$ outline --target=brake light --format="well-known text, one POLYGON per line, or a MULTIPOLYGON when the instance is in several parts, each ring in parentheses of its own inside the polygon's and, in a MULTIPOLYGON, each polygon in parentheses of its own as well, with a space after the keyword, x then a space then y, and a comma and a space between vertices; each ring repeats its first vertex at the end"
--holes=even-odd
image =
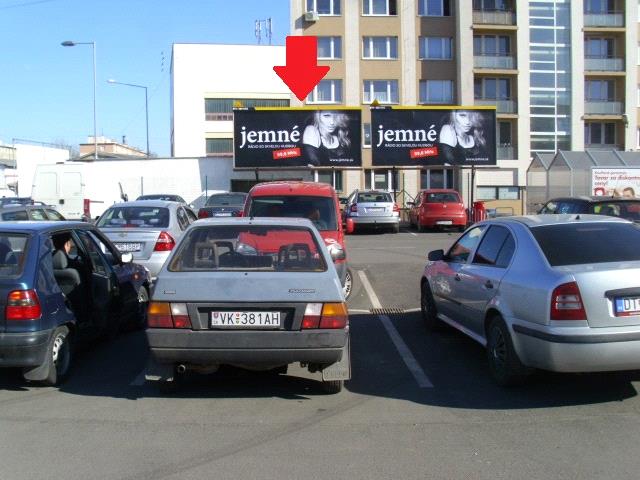
POLYGON ((353 213, 357 213, 358 209, 357 204, 352 204, 350 208, 350 212, 353 213))
POLYGON ((87 198, 83 199, 83 212, 84 216, 88 219, 91 219, 91 215, 90 208, 91 203, 90 199, 85 199, 87 198))
POLYGON ((558 286, 553 291, 551 299, 550 320, 586 320, 587 318, 579 289, 576 282, 570 282, 558 286))
POLYGON ((154 247, 154 251, 170 251, 174 248, 175 244, 175 240, 171 236, 170 234, 164 231, 161 231, 154 247))
POLYGON ((167 328, 188 329, 192 328, 186 304, 182 303, 154 302, 149 302, 147 323, 149 328, 167 328))
POLYGON ((32 289, 28 290, 14 290, 9 293, 7 299, 7 305, 5 311, 5 316, 6 320, 16 320, 20 321, 25 320, 35 320, 40 318, 42 313, 40 303, 36 292, 32 289))
POLYGON ((210 215, 208 211, 204 209, 200 209, 198 212, 198 218, 206 218, 210 217, 210 215))
POLYGON ((302 322, 302 329, 314 329, 318 328, 327 329, 336 329, 345 328, 348 322, 348 315, 347 308, 345 303, 309 303, 306 307, 302 322))
POLYGON ((399 213, 400 211, 400 210, 399 206, 395 203, 394 202, 393 208, 393 212, 399 213))
POLYGON ((311 329, 319 327, 322 311, 322 303, 309 303, 306 307, 302 322, 302 329, 311 329))

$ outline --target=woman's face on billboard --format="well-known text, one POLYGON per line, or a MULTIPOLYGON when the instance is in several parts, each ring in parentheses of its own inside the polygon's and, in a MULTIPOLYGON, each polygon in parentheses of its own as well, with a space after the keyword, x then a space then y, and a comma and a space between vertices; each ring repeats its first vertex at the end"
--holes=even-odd
POLYGON ((319 126, 326 131, 332 133, 336 130, 337 126, 336 113, 327 111, 323 111, 319 113, 319 126))
POLYGON ((469 112, 465 111, 456 111, 454 114, 454 120, 458 130, 464 133, 468 133, 473 127, 471 118, 469 112))

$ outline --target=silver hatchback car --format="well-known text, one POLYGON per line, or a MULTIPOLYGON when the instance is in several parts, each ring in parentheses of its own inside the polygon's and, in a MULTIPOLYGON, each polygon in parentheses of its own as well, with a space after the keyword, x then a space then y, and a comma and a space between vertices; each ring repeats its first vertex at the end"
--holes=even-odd
POLYGON ((97 226, 114 244, 121 253, 129 252, 133 254, 133 261, 146 267, 149 271, 152 279, 156 277, 165 261, 188 226, 197 219, 195 213, 187 206, 176 202, 156 200, 143 200, 115 204, 105 211, 97 222, 97 226))
POLYGON ((431 252, 421 280, 421 309, 426 326, 433 329, 442 320, 487 347, 490 372, 498 384, 506 385, 520 382, 532 368, 563 372, 583 372, 640 369, 640 233, 640 228, 629 221, 600 216, 599 215, 547 215, 501 218, 478 223, 469 228, 446 253, 442 249, 431 252))
POLYGON ((369 190, 362 191, 356 190, 348 197, 343 213, 345 223, 348 219, 352 219, 354 226, 354 231, 367 227, 372 228, 383 228, 388 229, 395 233, 399 233, 400 223, 400 212, 399 207, 393 200, 391 194, 385 191, 369 190))

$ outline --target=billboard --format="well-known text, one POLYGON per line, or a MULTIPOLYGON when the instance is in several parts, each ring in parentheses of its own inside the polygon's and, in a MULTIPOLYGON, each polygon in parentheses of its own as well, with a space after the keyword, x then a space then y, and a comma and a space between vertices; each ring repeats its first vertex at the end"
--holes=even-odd
POLYGON ((372 166, 449 166, 496 165, 496 114, 495 107, 423 107, 407 108, 373 107, 371 111, 372 166))
POLYGON ((312 109, 306 108, 257 108, 255 109, 234 109, 234 156, 236 168, 312 167, 361 167, 361 110, 357 108, 312 109))
POLYGON ((640 168, 592 168, 591 184, 592 186, 592 195, 636 198, 640 197, 640 168))

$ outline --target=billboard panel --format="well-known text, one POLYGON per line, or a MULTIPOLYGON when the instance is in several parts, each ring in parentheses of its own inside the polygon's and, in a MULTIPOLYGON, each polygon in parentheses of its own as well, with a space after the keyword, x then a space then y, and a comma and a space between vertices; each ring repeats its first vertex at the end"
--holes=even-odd
POLYGON ((477 165, 496 165, 496 115, 495 108, 462 107, 432 108, 407 108, 373 107, 371 111, 372 161, 373 166, 427 166, 460 165, 464 166, 477 165))
POLYGON ((256 109, 234 109, 234 155, 236 168, 313 167, 361 167, 361 112, 359 108, 312 109, 304 108, 258 108, 256 109))
POLYGON ((640 197, 640 168, 593 168, 591 181, 592 187, 592 195, 621 197, 634 198, 640 197))

